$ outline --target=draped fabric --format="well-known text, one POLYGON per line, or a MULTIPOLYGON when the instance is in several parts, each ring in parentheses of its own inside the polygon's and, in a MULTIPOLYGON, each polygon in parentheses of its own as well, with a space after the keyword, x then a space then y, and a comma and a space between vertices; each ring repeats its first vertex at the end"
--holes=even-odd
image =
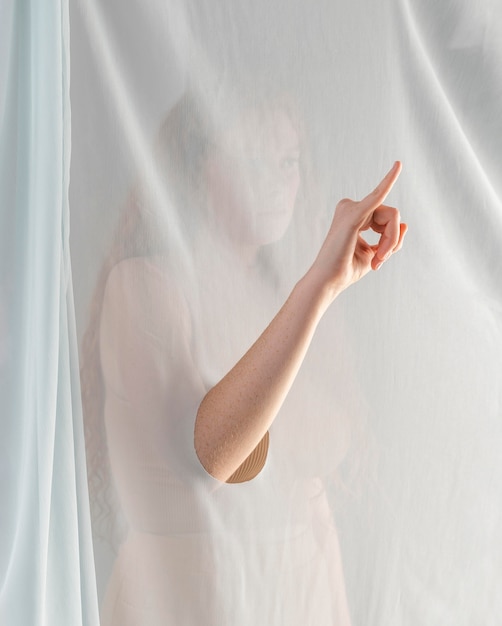
POLYGON ((69 250, 69 217, 68 196, 70 145, 68 7, 65 2, 31 2, 23 0, 2 2, 0 22, 1 69, 0 120, 1 199, 0 220, 0 412, 1 416, 0 617, 1 624, 23 625, 90 625, 98 622, 84 451, 77 350, 69 250))
MULTIPOLYGON (((496 0, 299 1, 91 0, 40 4, 4 2, 0 13, 1 199, 0 347, 2 432, 1 618, 6 624, 100 624, 104 626, 216 625, 495 626, 501 623, 502 419, 502 5, 496 0), (253 386, 263 373, 270 387, 287 366, 261 337, 281 324, 289 329, 310 305, 304 287, 342 198, 363 199, 397 159, 404 167, 385 203, 398 208, 409 229, 401 251, 339 295, 320 319, 296 378, 251 446, 240 430, 239 404, 244 396, 261 406, 264 387, 253 386), (236 380, 229 414, 211 413, 212 392, 224 380, 236 380), (219 427, 224 435, 205 462, 195 434, 200 424, 208 442, 219 427), (227 450, 248 451, 226 476, 218 467, 227 450), (248 368, 250 352, 260 366, 248 368)), ((373 245, 379 233, 361 233, 373 245)))

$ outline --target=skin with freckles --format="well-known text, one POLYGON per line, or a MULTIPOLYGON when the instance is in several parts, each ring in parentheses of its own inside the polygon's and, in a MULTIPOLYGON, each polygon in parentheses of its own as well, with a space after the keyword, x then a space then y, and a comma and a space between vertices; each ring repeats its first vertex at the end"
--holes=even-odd
POLYGON ((400 174, 402 163, 396 162, 388 173, 372 192, 360 201, 345 199, 338 203, 329 231, 314 262, 305 275, 297 282, 290 295, 270 324, 242 358, 205 396, 198 409, 194 435, 195 450, 204 468, 217 479, 225 482, 254 450, 264 436, 280 409, 295 379, 322 316, 340 293, 372 270, 376 270, 402 246, 407 226, 401 222, 398 210, 383 203, 400 174), (381 235, 377 244, 369 245, 361 236, 368 228, 381 235))

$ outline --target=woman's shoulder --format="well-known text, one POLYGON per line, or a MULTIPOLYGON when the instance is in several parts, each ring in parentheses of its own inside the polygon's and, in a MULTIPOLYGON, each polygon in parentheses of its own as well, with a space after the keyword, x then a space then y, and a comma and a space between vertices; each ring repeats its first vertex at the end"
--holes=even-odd
POLYGON ((107 280, 107 286, 125 285, 147 288, 152 284, 158 287, 163 286, 164 288, 175 287, 176 283, 173 273, 170 270, 167 258, 160 256, 137 256, 124 259, 115 264, 110 271, 107 280))
POLYGON ((170 269, 168 260, 164 257, 159 256, 151 257, 133 257, 121 260, 110 270, 107 280, 105 292, 118 292, 136 298, 144 298, 156 300, 166 297, 185 300, 181 282, 170 269))
POLYGON ((158 256, 154 257, 133 257, 122 260, 113 267, 108 275, 103 302, 104 312, 111 309, 122 316, 140 318, 143 323, 149 322, 156 326, 170 320, 186 326, 190 319, 187 301, 184 295, 181 283, 170 270, 168 261, 165 257, 158 256))

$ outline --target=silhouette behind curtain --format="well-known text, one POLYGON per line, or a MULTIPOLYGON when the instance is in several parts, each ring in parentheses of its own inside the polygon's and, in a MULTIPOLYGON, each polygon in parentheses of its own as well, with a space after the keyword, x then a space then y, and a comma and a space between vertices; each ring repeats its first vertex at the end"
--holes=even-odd
MULTIPOLYGON (((500 8, 487 0, 476 10, 466 3, 398 2, 369 3, 222 2, 205 6, 190 2, 74 2, 72 6, 72 162, 71 181, 72 251, 91 497, 103 625, 207 624, 496 624, 501 609, 495 583, 500 579, 500 348, 501 338, 500 245, 501 186, 497 163, 501 155, 500 8), (339 296, 322 318, 297 377, 276 418, 232 470, 216 479, 204 467, 193 440, 197 413, 206 394, 227 374, 262 333, 315 259, 341 197, 363 199, 397 158, 405 168, 386 202, 398 207, 411 230, 401 253, 339 296)), ((216 453, 233 448, 231 432, 216 453)))

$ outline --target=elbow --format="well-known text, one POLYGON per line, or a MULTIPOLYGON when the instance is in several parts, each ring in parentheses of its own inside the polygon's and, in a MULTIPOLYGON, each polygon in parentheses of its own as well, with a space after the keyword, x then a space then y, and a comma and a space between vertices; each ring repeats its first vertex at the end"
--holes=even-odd
POLYGON ((196 417, 194 432, 194 446, 196 455, 204 470, 214 478, 224 483, 232 474, 232 471, 227 469, 224 459, 224 446, 217 443, 217 438, 200 408, 196 417))

